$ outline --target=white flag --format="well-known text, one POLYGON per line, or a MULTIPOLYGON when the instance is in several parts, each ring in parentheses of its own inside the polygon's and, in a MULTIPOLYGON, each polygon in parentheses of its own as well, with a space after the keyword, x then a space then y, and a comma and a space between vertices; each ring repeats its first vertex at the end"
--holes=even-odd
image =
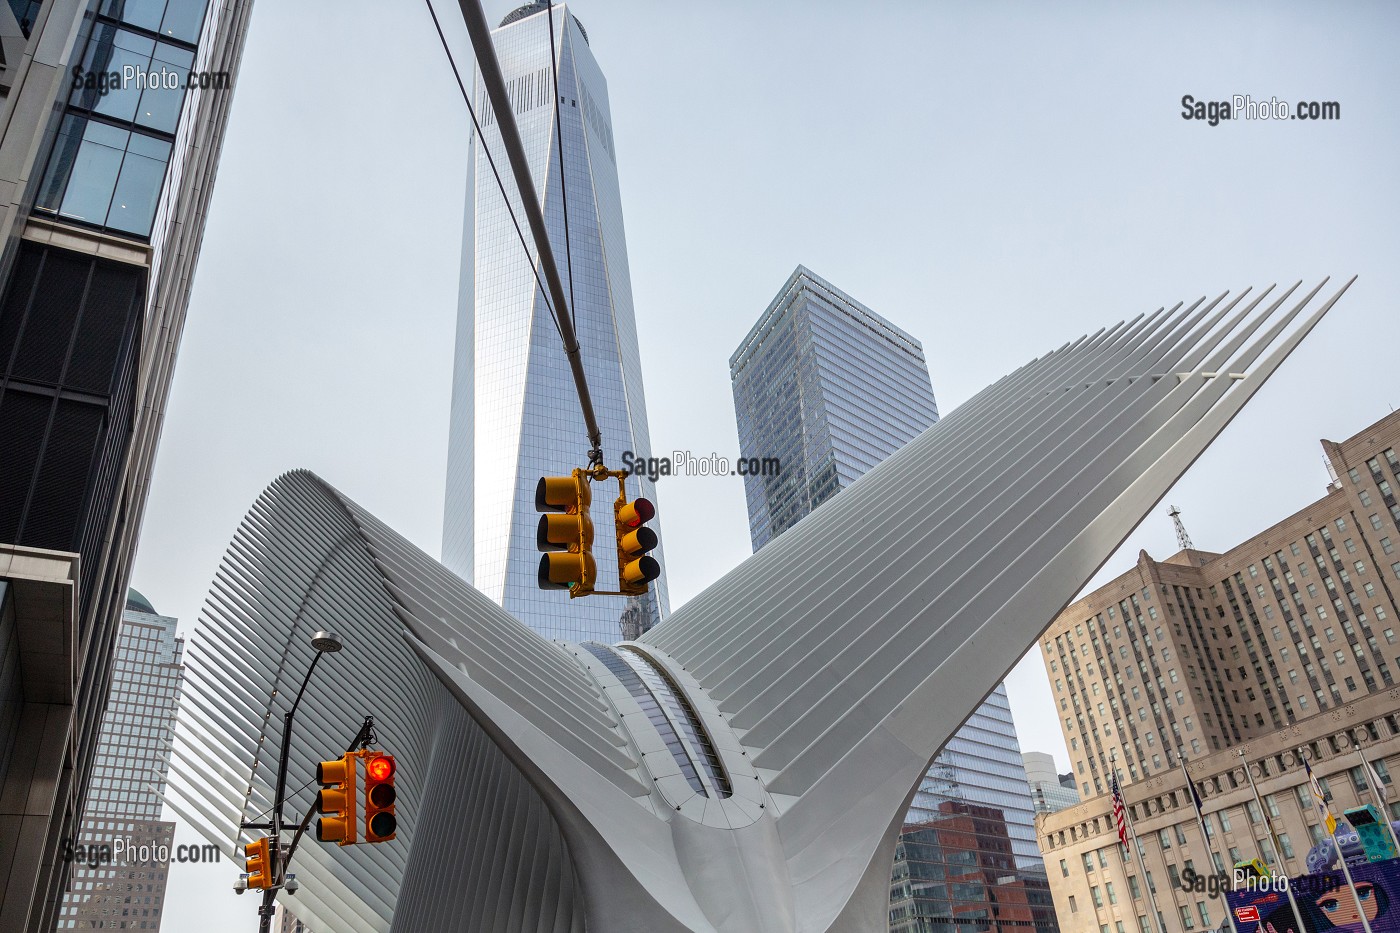
POLYGON ((1365 766, 1367 778, 1375 790, 1376 795, 1380 800, 1384 800, 1388 798, 1388 786, 1377 773, 1371 762, 1363 758, 1363 762, 1365 766))

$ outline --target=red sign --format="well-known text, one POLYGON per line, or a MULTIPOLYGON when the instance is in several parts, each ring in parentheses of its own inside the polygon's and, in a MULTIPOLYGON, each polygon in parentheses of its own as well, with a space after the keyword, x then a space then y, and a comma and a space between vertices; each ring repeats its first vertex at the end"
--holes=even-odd
POLYGON ((1236 917, 1239 921, 1246 922, 1259 922, 1260 918, 1257 907, 1253 906, 1245 906, 1234 909, 1236 917))

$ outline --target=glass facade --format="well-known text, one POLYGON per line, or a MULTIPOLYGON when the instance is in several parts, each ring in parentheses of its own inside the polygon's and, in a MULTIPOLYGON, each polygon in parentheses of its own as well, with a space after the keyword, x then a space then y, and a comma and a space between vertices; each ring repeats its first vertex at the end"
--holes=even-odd
POLYGON ((103 0, 91 24, 60 128, 39 189, 36 210, 126 235, 147 238, 151 233, 185 97, 185 84, 196 57, 196 46, 207 0, 103 0))
MULTIPOLYGON (((778 459, 781 468, 773 475, 744 477, 752 541, 755 552, 936 422, 939 415, 921 343, 805 267, 798 267, 729 361, 742 457, 778 459)), ((998 929, 977 924, 980 910, 990 911, 987 886, 1004 891, 997 875, 1016 875, 1020 900, 1041 930, 1056 929, 1034 830, 1034 807, 1004 687, 1000 684, 938 754, 921 784, 906 818, 909 851, 939 852, 915 865, 896 862, 891 917, 900 916, 899 931, 998 929), (948 865, 973 865, 988 875, 981 880, 949 881, 948 865), (915 889, 941 892, 923 904, 906 903, 915 889), (935 915, 927 912, 945 901, 952 913, 935 915), (969 925, 949 926, 954 915, 969 925)))
MULTIPOLYGON (((614 642, 660 621, 668 607, 664 574, 641 599, 597 596, 571 601, 566 591, 538 589, 535 488, 541 475, 563 475, 586 463, 587 439, 563 345, 533 271, 534 257, 521 244, 505 200, 485 160, 484 145, 506 171, 498 126, 478 74, 473 93, 484 136, 473 138, 464 242, 444 521, 443 563, 541 634, 568 642, 614 642)), ((650 448, 606 82, 577 20, 561 5, 553 10, 554 45, 544 3, 513 12, 492 35, 544 212, 560 273, 572 297, 574 322, 608 464, 618 467, 623 451, 648 452, 650 448), (557 53, 562 166, 556 134, 551 50, 557 53), (565 241, 564 204, 568 203, 568 249, 565 241)), ((599 589, 615 589, 616 555, 610 544, 615 486, 596 489, 593 504, 599 589)), ((645 477, 628 482, 628 495, 655 499, 655 488, 645 477)), ((516 192, 507 175, 507 189, 517 217, 525 224, 516 192)))
POLYGON ((76 843, 89 858, 76 858, 71 887, 65 897, 57 929, 102 929, 159 930, 166 884, 167 864, 158 858, 128 857, 125 847, 172 847, 174 823, 160 820, 171 746, 183 679, 183 640, 176 636, 176 619, 157 615, 150 603, 133 590, 129 595, 117 641, 110 692, 89 783, 81 829, 76 843))
POLYGON ((938 412, 921 343, 800 265, 729 361, 742 457, 778 458, 782 469, 774 475, 744 478, 753 547, 757 550, 937 421, 938 412))

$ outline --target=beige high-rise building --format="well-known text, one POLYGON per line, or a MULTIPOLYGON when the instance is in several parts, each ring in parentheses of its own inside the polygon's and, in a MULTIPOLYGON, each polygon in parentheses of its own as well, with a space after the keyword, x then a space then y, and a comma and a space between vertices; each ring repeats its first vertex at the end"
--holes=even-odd
POLYGON ((1396 592, 1400 579, 1400 508, 1393 488, 1400 480, 1400 414, 1392 414, 1344 442, 1321 442, 1334 478, 1323 497, 1223 554, 1186 547, 1163 562, 1141 552, 1136 567, 1068 607, 1046 631, 1041 647, 1076 780, 1085 802, 1038 820, 1038 832, 1061 922, 1076 930, 1137 930, 1150 919, 1142 896, 1150 877, 1169 931, 1201 929, 1223 922, 1222 902, 1176 890, 1175 879, 1187 868, 1210 870, 1179 764, 1184 754, 1211 816, 1226 845, 1219 858, 1275 856, 1265 834, 1240 767, 1239 750, 1255 765, 1257 781, 1281 833, 1285 869, 1296 874, 1318 833, 1314 812, 1297 790, 1305 779, 1295 748, 1308 747, 1318 772, 1337 793, 1336 813, 1361 801, 1351 771, 1359 764, 1358 739, 1386 776, 1386 759, 1400 755, 1400 726, 1394 676, 1400 668, 1396 592), (1117 766, 1146 851, 1147 876, 1122 862, 1110 816, 1109 779, 1117 766))
POLYGON ((1068 607, 1042 636, 1041 647, 1079 791, 1085 799, 1107 791, 1110 757, 1115 758, 1129 783, 1173 769, 1178 747, 1192 757, 1227 748, 1390 687, 1400 666, 1395 587, 1400 581, 1400 511, 1393 486, 1400 483, 1400 415, 1391 415, 1342 443, 1321 442, 1336 477, 1320 499, 1223 554, 1186 548, 1162 562, 1142 552, 1135 568, 1068 607))

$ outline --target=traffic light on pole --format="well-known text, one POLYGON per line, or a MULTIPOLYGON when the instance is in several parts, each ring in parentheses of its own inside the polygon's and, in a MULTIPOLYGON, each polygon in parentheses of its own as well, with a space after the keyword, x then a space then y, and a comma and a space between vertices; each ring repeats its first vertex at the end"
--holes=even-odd
POLYGON ((644 525, 655 517, 655 508, 649 499, 640 498, 627 502, 620 497, 614 507, 617 539, 619 578, 619 590, 625 595, 639 595, 647 592, 649 583, 660 575, 661 569, 658 561, 647 553, 656 548, 659 542, 656 533, 644 525))
POLYGON ((365 756, 365 840, 370 843, 387 841, 395 838, 396 826, 395 804, 396 794, 394 785, 395 761, 392 755, 370 753, 365 756))
POLYGON ((270 842, 268 837, 263 837, 245 845, 245 871, 247 875, 247 888, 252 889, 267 889, 273 886, 273 873, 271 869, 270 842))
POLYGON ((355 844, 357 840, 356 831, 356 790, 355 783, 356 767, 354 754, 347 754, 340 759, 320 762, 317 767, 317 781, 324 786, 317 796, 317 811, 323 815, 317 822, 316 835, 318 840, 324 842, 335 842, 341 846, 355 844))
POLYGON ((568 589, 571 598, 590 595, 593 591, 596 579, 596 565, 591 551, 593 542, 593 527, 589 513, 591 498, 588 475, 582 470, 576 468, 569 477, 542 477, 536 487, 536 509, 542 513, 537 530, 537 548, 543 553, 538 570, 538 584, 541 589, 568 589))

